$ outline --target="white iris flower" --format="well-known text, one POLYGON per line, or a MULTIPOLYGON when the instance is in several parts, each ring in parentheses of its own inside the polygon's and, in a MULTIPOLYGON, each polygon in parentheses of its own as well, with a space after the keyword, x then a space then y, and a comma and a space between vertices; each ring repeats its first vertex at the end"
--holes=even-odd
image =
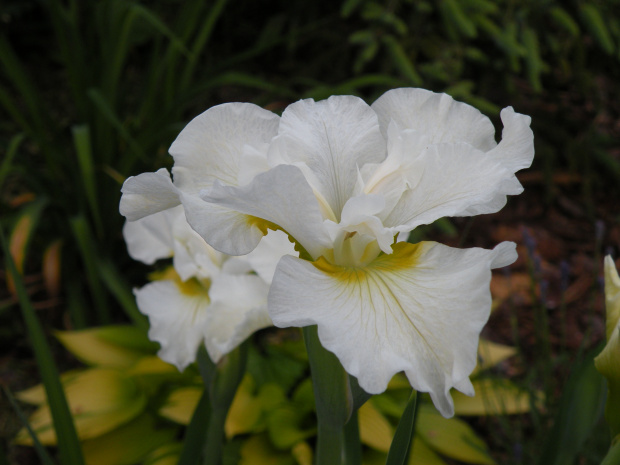
POLYGON ((273 324, 267 312, 267 295, 276 265, 282 255, 289 253, 297 255, 286 235, 280 231, 271 231, 251 254, 241 257, 231 257, 214 250, 190 227, 185 218, 183 207, 179 206, 125 224, 123 231, 129 253, 135 259, 150 265, 159 259, 173 257, 173 267, 167 270, 156 280, 134 291, 140 311, 150 318, 149 338, 160 343, 161 348, 158 354, 162 359, 177 366, 181 370, 194 361, 200 344, 204 343, 212 360, 217 363, 222 356, 235 348, 254 332, 273 324))
POLYGON ((232 103, 213 107, 191 121, 169 149, 174 159, 174 184, 167 173, 146 173, 126 181, 120 211, 131 219, 182 203, 190 225, 215 249, 234 256, 250 253, 269 229, 283 230, 295 241, 301 257, 284 256, 278 264, 268 298, 268 312, 277 327, 317 325, 322 346, 335 353, 347 371, 358 378, 360 386, 371 394, 383 392, 394 373, 404 371, 415 390, 428 392, 444 417, 454 412, 450 391, 451 387, 473 396, 469 375, 475 367, 479 333, 489 317, 491 302, 489 287, 491 269, 506 266, 516 259, 515 245, 504 241, 492 250, 451 248, 434 242, 414 244, 396 241, 418 226, 448 216, 466 216, 496 212, 506 204, 506 196, 523 192, 514 172, 530 166, 534 153, 530 119, 507 108, 502 111, 503 140, 496 144, 493 124, 479 111, 448 96, 419 89, 398 89, 387 92, 371 106, 354 96, 334 96, 324 101, 302 100, 287 107, 281 117, 252 104, 232 103))

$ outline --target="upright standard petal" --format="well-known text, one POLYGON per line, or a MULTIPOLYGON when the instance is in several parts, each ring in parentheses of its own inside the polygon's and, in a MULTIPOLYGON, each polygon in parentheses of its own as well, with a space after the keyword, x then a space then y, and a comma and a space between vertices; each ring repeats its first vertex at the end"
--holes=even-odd
POLYGON ((242 187, 224 186, 218 183, 213 188, 202 193, 203 200, 245 215, 245 225, 235 218, 227 224, 221 221, 213 224, 204 223, 204 238, 215 248, 222 251, 231 250, 231 255, 240 255, 247 242, 237 244, 233 242, 236 234, 242 235, 245 231, 245 240, 251 239, 255 247, 266 232, 267 227, 274 229, 279 227, 301 244, 312 257, 316 259, 330 246, 331 241, 323 226, 323 218, 320 212, 318 203, 302 172, 296 166, 280 165, 255 177, 251 184, 242 187))
POLYGON ((372 104, 372 109, 377 113, 382 133, 387 137, 388 128, 391 121, 395 122, 403 129, 410 129, 425 135, 430 144, 458 142, 466 142, 480 150, 488 151, 497 145, 494 138, 495 130, 490 120, 475 108, 464 103, 455 101, 451 96, 441 93, 435 93, 424 89, 414 88, 400 88, 387 91, 372 104))
POLYGON ((125 216, 129 221, 134 221, 152 214, 172 208, 180 204, 179 193, 173 184, 169 172, 163 168, 154 173, 144 173, 137 176, 129 177, 122 186, 122 195, 119 208, 121 215, 125 216))
POLYGON ((279 118, 276 114, 249 103, 227 103, 210 108, 195 118, 184 128, 168 150, 175 160, 173 171, 175 185, 187 194, 198 195, 200 190, 211 187, 215 181, 228 185, 238 185, 238 177, 243 163, 244 153, 250 153, 251 157, 257 156, 257 152, 265 151, 268 144, 277 132, 279 118))
POLYGON ((460 250, 429 242, 417 244, 395 243, 393 254, 381 256, 364 268, 350 268, 334 266, 321 259, 313 263, 290 257, 283 257, 276 271, 269 296, 269 313, 275 325, 280 327, 318 325, 319 338, 324 347, 336 354, 346 370, 358 378, 361 387, 369 393, 383 393, 392 375, 404 370, 414 389, 429 392, 436 406, 445 417, 453 414, 453 404, 449 392, 453 386, 471 395, 471 384, 466 380, 475 367, 479 334, 490 313, 491 297, 489 288, 491 269, 511 263, 516 259, 515 244, 503 242, 493 250, 475 249, 460 250))
POLYGON ((284 112, 281 119, 277 137, 273 142, 269 153, 270 165, 289 164, 299 166, 304 172, 310 184, 325 200, 329 206, 336 222, 340 220, 340 214, 344 205, 353 192, 356 182, 358 168, 367 163, 377 163, 385 159, 385 141, 380 132, 376 115, 363 100, 352 96, 333 96, 328 99, 317 102, 311 99, 303 100, 289 105, 284 112))

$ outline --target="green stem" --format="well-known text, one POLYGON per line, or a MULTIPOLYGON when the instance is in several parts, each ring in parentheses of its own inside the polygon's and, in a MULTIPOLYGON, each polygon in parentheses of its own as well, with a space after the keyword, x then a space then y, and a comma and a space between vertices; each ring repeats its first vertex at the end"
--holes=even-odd
POLYGON ((324 348, 319 341, 317 327, 312 325, 303 329, 306 346, 311 370, 313 389, 315 397, 318 427, 316 461, 317 465, 342 465, 344 457, 344 427, 353 412, 353 400, 348 375, 335 355, 324 348))
POLYGON ((346 465, 361 465, 362 461, 362 449, 361 444, 357 410, 354 410, 349 421, 347 423, 344 428, 344 445, 345 461, 346 465))
POLYGON ((228 411, 228 408, 224 409, 219 408, 212 410, 209 420, 204 451, 204 465, 218 465, 221 463, 222 455, 222 450, 225 437, 224 436, 224 427, 228 411))
POLYGON ((338 429, 333 429, 326 425, 319 422, 318 429, 317 445, 316 449, 315 462, 318 465, 324 464, 343 465, 344 463, 343 458, 344 432, 342 428, 338 429))

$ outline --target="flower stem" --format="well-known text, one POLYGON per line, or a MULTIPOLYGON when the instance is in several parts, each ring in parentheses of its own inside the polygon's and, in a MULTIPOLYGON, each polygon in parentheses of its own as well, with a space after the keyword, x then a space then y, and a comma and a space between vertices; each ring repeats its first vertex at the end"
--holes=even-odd
POLYGON ((319 341, 317 327, 311 326, 303 329, 310 365, 317 412, 318 432, 316 460, 317 465, 327 464, 342 465, 344 457, 344 427, 353 412, 353 401, 348 375, 335 355, 324 348, 319 341))
POLYGON ((222 458, 222 451, 225 440, 224 430, 226 418, 238 386, 243 378, 247 361, 248 345, 247 341, 225 356, 213 369, 213 365, 209 366, 210 359, 206 355, 205 351, 199 352, 199 365, 211 402, 211 410, 206 435, 206 442, 204 446, 204 465, 220 465, 222 458))

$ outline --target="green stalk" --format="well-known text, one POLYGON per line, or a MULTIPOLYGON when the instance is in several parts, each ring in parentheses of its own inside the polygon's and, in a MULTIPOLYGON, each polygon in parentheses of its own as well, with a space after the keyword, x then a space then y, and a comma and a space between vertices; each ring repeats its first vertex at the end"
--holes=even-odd
MULTIPOLYGON (((247 341, 226 356, 216 365, 215 372, 201 368, 201 373, 211 398, 211 410, 204 448, 204 465, 221 465, 223 444, 225 440, 224 430, 225 422, 232 401, 245 372, 249 342, 247 341)), ((202 356, 199 352, 199 365, 206 365, 204 358, 206 354, 202 351, 202 356)))
POLYGON ((348 375, 335 355, 324 348, 319 341, 317 327, 311 326, 303 328, 304 337, 309 359, 316 405, 318 429, 316 460, 317 465, 325 464, 342 465, 344 457, 344 426, 350 418, 353 411, 353 400, 348 375))

